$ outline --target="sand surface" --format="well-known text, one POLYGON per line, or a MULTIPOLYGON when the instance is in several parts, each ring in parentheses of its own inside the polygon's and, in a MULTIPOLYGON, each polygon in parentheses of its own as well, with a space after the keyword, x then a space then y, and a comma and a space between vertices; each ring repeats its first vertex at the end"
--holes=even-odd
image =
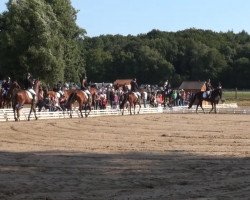
POLYGON ((250 115, 198 114, 156 114, 152 115, 120 116, 76 119, 26 121, 16 122, 4 122, 0 124, 0 199, 23 200, 42 200, 105 199, 133 200, 138 199, 158 200, 165 199, 250 199, 250 115))

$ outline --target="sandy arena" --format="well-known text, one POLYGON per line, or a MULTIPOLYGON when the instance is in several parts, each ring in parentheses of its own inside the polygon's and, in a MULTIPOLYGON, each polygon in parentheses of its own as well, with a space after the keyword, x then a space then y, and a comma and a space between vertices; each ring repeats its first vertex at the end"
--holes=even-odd
POLYGON ((250 199, 250 115, 198 114, 156 114, 152 115, 120 116, 88 118, 80 119, 42 120, 27 122, 12 122, 0 123, 0 174, 0 200, 76 200, 80 199, 93 200, 99 199, 104 200, 114 199, 125 200, 146 199, 150 200, 175 199, 250 199))

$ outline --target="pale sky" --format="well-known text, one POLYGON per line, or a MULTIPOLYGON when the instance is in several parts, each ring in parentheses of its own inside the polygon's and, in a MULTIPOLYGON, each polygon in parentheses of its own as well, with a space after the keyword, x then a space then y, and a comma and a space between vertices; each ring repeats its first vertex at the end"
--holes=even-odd
MULTIPOLYGON (((250 11, 249 13, 250 4, 250 0, 72 0, 72 4, 75 9, 79 10, 77 23, 80 27, 85 29, 89 37, 109 34, 134 35, 150 32, 153 29, 157 29, 163 31, 177 31, 192 28, 211 30, 218 32, 223 31, 221 32, 233 31, 237 33, 244 30, 250 33, 250 11)), ((0 0, 0 13, 7 9, 6 8, 5 3, 9 0, 0 0)))

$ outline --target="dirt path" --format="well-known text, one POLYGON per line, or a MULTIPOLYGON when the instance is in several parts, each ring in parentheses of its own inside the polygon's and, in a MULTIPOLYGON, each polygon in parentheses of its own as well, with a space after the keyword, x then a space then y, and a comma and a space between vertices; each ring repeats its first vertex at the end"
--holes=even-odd
POLYGON ((250 115, 168 114, 152 115, 122 116, 64 120, 0 123, 0 199, 23 200, 36 199, 64 200, 81 199, 173 199, 248 199, 250 195, 250 115))

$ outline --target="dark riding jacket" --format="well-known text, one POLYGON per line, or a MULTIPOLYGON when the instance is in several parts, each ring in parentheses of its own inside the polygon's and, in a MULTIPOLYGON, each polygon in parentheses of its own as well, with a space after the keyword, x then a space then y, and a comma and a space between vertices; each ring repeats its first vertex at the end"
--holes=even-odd
POLYGON ((131 84, 131 91, 134 92, 138 92, 139 88, 137 82, 136 82, 132 80, 130 84, 131 84))
POLYGON ((82 87, 81 88, 84 92, 84 90, 88 90, 88 84, 86 80, 82 82, 82 87))
POLYGON ((24 83, 25 90, 26 89, 33 89, 34 83, 32 78, 30 77, 31 78, 27 78, 24 83))

